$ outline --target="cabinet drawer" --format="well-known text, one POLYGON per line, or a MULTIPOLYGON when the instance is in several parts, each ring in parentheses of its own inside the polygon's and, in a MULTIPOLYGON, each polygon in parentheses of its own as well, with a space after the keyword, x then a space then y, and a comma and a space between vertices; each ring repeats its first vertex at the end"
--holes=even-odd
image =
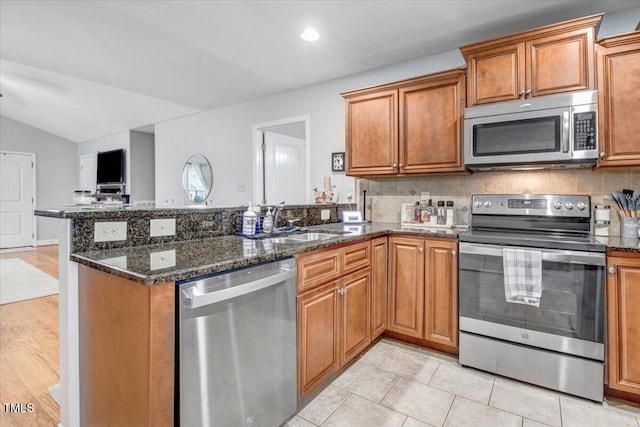
POLYGON ((308 254, 301 255, 297 259, 297 288, 299 293, 309 290, 323 283, 337 278, 341 276, 340 249, 332 249, 308 254))
POLYGON ((347 246, 341 249, 342 251, 342 274, 346 274, 371 265, 371 250, 370 241, 367 241, 347 246))

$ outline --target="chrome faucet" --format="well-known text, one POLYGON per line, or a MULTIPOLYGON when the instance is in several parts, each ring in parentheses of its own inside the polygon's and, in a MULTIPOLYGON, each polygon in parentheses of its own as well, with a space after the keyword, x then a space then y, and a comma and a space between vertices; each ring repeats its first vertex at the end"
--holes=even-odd
POLYGON ((285 204, 285 201, 281 201, 274 209, 273 229, 277 231, 278 225, 277 227, 278 222, 278 218, 280 213, 284 208, 285 204))

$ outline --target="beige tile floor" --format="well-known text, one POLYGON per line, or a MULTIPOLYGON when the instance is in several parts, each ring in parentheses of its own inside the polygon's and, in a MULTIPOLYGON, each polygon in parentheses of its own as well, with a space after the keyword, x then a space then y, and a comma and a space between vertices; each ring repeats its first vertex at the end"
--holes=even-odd
POLYGON ((601 404, 459 366, 456 359, 394 341, 383 339, 372 347, 301 410, 287 425, 293 427, 335 426, 346 427, 376 427, 380 426, 399 427, 452 426, 495 427, 504 426, 531 427, 548 426, 575 427, 640 427, 640 407, 629 405, 621 401, 607 401, 601 404))

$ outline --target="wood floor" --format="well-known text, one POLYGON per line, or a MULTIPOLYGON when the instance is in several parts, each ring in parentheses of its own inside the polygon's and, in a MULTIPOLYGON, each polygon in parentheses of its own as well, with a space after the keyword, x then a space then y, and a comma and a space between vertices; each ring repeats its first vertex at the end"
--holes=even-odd
MULTIPOLYGON (((57 426, 60 420, 59 407, 49 394, 48 387, 59 382, 59 333, 58 294, 41 298, 0 305, 0 427, 45 426, 57 426), (29 402, 33 409, 29 411, 29 402), (23 412, 14 412, 19 408, 23 412), (21 409, 16 405, 22 404, 21 409)), ((58 278, 58 245, 40 247, 33 251, 0 254, 0 259, 19 258, 54 277, 58 278)))

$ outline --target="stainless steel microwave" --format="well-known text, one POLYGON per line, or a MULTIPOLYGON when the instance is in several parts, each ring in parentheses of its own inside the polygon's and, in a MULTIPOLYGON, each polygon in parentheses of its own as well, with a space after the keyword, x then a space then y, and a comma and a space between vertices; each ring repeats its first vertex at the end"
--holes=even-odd
POLYGON ((594 165, 598 156, 597 119, 597 91, 585 91, 567 94, 562 94, 472 107, 465 109, 464 129, 464 144, 465 166, 470 169, 519 169, 586 166, 594 165))

